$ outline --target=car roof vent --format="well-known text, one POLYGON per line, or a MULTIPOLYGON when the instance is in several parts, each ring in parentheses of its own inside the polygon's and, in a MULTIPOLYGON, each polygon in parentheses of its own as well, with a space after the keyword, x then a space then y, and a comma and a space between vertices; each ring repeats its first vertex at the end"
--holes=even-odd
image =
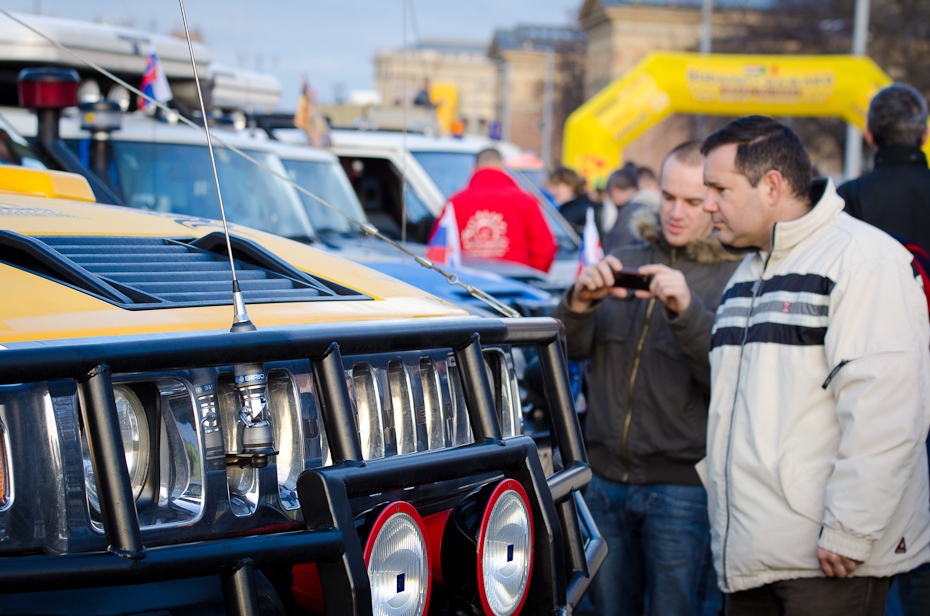
MULTIPOLYGON (((8 231, 0 231, 0 261, 71 286, 127 309, 140 309, 232 305, 231 280, 225 242, 221 233, 214 233, 197 239, 177 238, 110 236, 26 236, 8 231)), ((351 289, 300 271, 254 242, 238 236, 231 236, 237 274, 246 303, 264 303, 372 299, 351 289)))

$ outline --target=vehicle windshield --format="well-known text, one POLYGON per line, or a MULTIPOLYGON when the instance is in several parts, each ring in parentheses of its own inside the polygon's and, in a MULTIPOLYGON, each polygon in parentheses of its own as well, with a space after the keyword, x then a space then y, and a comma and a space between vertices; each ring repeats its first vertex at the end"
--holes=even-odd
MULTIPOLYGON (((127 204, 134 208, 217 219, 221 217, 208 151, 205 146, 177 144, 132 142, 113 140, 117 182, 127 204)), ((228 221, 286 237, 301 238, 313 237, 313 231, 303 213, 295 191, 282 181, 243 158, 219 146, 214 152, 228 221)), ((282 175, 286 173, 281 161, 276 155, 261 151, 245 150, 249 155, 282 175)))
POLYGON ((411 152, 437 186, 443 195, 447 199, 460 190, 466 187, 474 170, 475 162, 475 154, 467 152, 412 151, 411 152))
MULTIPOLYGON (((365 215, 348 179, 336 162, 283 159, 283 163, 289 176, 295 183, 309 191, 355 220, 364 221, 365 215)), ((360 231, 358 227, 337 212, 332 210, 306 194, 298 191, 299 196, 314 228, 319 233, 333 232, 338 233, 355 233, 360 231)))

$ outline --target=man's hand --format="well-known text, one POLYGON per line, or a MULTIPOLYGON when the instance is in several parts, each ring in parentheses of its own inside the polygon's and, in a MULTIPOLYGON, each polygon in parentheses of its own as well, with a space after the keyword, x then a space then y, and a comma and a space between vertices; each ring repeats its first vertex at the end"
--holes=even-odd
POLYGON ((655 297, 671 311, 677 314, 683 314, 691 304, 692 294, 683 274, 679 271, 664 265, 656 264, 641 266, 638 271, 643 274, 651 274, 653 278, 648 291, 637 290, 635 293, 636 297, 645 298, 655 297))
POLYGON ((845 557, 821 548, 817 548, 817 555, 819 562, 821 568, 827 577, 846 578, 856 570, 860 562, 845 557))
POLYGON ((573 288, 569 308, 575 312, 583 312, 589 309, 592 304, 610 295, 620 298, 628 297, 628 290, 612 286, 615 280, 614 273, 622 270, 622 263, 618 258, 612 255, 608 255, 601 261, 595 264, 587 266, 582 270, 573 288))

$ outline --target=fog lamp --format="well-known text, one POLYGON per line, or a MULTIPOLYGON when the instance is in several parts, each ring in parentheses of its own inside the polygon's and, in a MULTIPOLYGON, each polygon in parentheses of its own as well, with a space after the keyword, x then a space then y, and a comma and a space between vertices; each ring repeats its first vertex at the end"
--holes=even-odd
POLYGON ((431 581, 431 573, 422 518, 410 504, 405 502, 394 502, 383 508, 374 520, 365 545, 364 554, 371 586, 373 616, 421 616, 427 612, 431 581))
POLYGON ((508 616, 519 612, 527 598, 533 563, 533 522, 528 497, 522 486, 515 480, 508 479, 489 485, 467 496, 452 513, 445 527, 442 544, 442 573, 447 590, 475 606, 480 605, 484 613, 499 616, 508 616))
MULTIPOLYGON (((421 616, 427 613, 432 580, 432 568, 429 560, 424 521, 414 507, 404 501, 397 501, 371 511, 355 521, 364 544, 364 557, 370 582, 373 616, 421 616)), ((316 563, 294 565, 292 570, 294 598, 300 606, 318 612, 325 612, 324 590, 316 563)))

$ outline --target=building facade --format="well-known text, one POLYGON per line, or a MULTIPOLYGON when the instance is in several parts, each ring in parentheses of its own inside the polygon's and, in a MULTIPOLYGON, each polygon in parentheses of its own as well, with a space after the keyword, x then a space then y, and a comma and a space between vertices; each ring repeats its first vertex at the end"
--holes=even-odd
POLYGON ((384 104, 400 106, 405 101, 410 103, 428 80, 434 84, 454 84, 458 92, 458 116, 463 122, 466 132, 486 135, 490 124, 495 119, 496 105, 495 87, 497 75, 496 65, 488 56, 486 42, 453 41, 447 40, 425 40, 416 46, 406 49, 378 51, 375 57, 375 88, 381 95, 384 104))
POLYGON ((488 53, 497 65, 496 93, 497 103, 496 117, 501 121, 504 139, 539 154, 551 165, 557 163, 561 155, 562 127, 569 114, 583 102, 586 34, 574 28, 545 26, 519 26, 513 29, 496 31, 488 53))

